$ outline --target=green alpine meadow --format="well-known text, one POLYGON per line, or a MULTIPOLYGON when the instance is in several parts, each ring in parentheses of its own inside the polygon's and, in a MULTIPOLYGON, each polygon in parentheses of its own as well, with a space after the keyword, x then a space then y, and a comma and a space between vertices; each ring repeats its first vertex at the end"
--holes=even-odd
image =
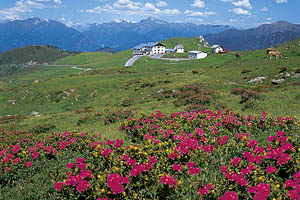
POLYGON ((95 199, 99 200, 146 199, 205 199, 231 200, 240 199, 269 200, 300 200, 300 38, 267 49, 234 51, 223 49, 221 53, 216 53, 219 46, 213 48, 206 43, 203 37, 176 37, 156 43, 151 48, 165 49, 171 52, 162 56, 147 54, 149 47, 124 50, 113 54, 101 51, 87 52, 67 51, 51 45, 37 45, 14 49, 0 55, 0 199, 95 199), (138 59, 130 66, 124 66, 134 55, 138 59), (202 57, 198 59, 192 59, 192 53, 202 57), (184 46, 184 52, 179 54, 181 45, 184 46))

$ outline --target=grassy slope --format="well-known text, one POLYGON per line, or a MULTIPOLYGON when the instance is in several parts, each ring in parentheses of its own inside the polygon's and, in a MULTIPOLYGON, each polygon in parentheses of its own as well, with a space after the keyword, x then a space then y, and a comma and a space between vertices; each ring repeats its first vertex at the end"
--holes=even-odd
POLYGON ((103 58, 110 56, 111 54, 103 52, 84 52, 86 53, 81 53, 77 55, 61 59, 57 61, 56 60, 56 64, 61 65, 81 65, 85 64, 94 63, 99 61, 103 58))
POLYGON ((79 75, 49 77, 38 84, 34 84, 29 74, 27 78, 17 77, 12 83, 5 80, 0 81, 0 115, 11 115, 18 114, 27 115, 36 110, 43 116, 39 117, 29 117, 18 122, 12 122, 5 124, 0 124, 0 128, 6 128, 13 123, 14 129, 29 130, 36 125, 45 126, 52 124, 56 126, 52 131, 84 131, 92 133, 100 132, 107 136, 112 137, 120 136, 117 130, 118 123, 107 126, 103 126, 103 117, 98 117, 94 113, 122 108, 121 103, 127 100, 130 104, 129 109, 147 113, 156 110, 160 110, 166 113, 181 111, 184 107, 175 107, 172 103, 174 99, 167 99, 159 101, 152 97, 162 89, 178 90, 178 88, 189 84, 198 84, 204 89, 214 90, 217 97, 212 103, 211 108, 216 109, 223 107, 247 114, 258 114, 263 110, 275 116, 283 115, 299 115, 300 106, 299 79, 288 78, 285 84, 277 86, 272 85, 271 81, 279 72, 281 67, 286 66, 287 72, 292 73, 299 67, 300 59, 300 47, 298 46, 290 50, 284 50, 284 44, 277 48, 288 58, 271 61, 265 57, 265 50, 239 52, 243 55, 241 60, 235 59, 235 52, 218 55, 211 55, 205 59, 180 62, 175 62, 151 59, 147 57, 140 58, 132 68, 124 68, 125 61, 132 56, 130 50, 113 55, 94 60, 87 64, 82 64, 78 66, 97 68, 92 71, 79 75), (231 94, 231 90, 237 87, 251 89, 258 87, 262 88, 261 96, 255 103, 254 108, 244 109, 238 96, 231 94), (247 84, 249 80, 262 74, 267 78, 264 83, 247 84), (75 114, 74 110, 83 108, 90 105, 94 111, 90 113, 75 114), (16 104, 7 103, 11 99, 16 100, 16 104), (143 85, 151 83, 153 87, 143 87, 143 85), (199 74, 193 74, 191 70, 198 70, 199 74), (246 69, 251 72, 241 74, 246 69))
POLYGON ((45 46, 28 46, 19 48, 5 52, 0 54, 0 65, 19 64, 23 64, 28 62, 32 60, 33 61, 40 63, 51 63, 59 59, 72 55, 73 53, 66 52, 56 47, 47 45, 43 45, 45 46))
POLYGON ((73 56, 56 61, 56 64, 61 65, 75 65, 79 67, 88 68, 94 68, 110 66, 120 66, 118 67, 124 66, 124 65, 129 58, 132 57, 132 53, 131 49, 126 51, 120 52, 112 55, 108 53, 102 52, 82 53, 78 55, 73 56))
POLYGON ((160 42, 166 46, 166 48, 173 49, 176 45, 176 43, 183 44, 185 49, 185 51, 200 50, 207 53, 211 51, 210 48, 207 48, 203 47, 203 44, 199 42, 199 39, 197 37, 191 38, 175 37, 177 38, 173 38, 160 42))
MULTIPOLYGON (((199 50, 210 54, 211 50, 212 49, 203 47, 203 44, 199 42, 199 39, 195 37, 194 38, 190 38, 176 37, 178 38, 173 38, 160 42, 166 46, 166 48, 172 49, 176 46, 177 42, 179 44, 183 44, 186 52, 194 50, 199 50)), ((165 58, 188 58, 188 53, 172 53, 168 54, 163 56, 165 58)))

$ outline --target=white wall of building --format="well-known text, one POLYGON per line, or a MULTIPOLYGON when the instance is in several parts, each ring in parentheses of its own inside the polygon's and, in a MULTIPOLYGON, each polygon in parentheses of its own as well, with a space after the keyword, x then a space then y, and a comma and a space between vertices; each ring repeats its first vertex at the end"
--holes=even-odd
POLYGON ((184 49, 176 49, 176 53, 184 53, 184 49))
POLYGON ((223 48, 222 47, 218 47, 215 49, 215 53, 218 53, 223 52, 223 48))
POLYGON ((164 46, 156 46, 152 47, 152 54, 165 54, 166 51, 164 46))
POLYGON ((206 57, 207 57, 207 53, 201 52, 190 52, 189 54, 189 58, 192 59, 202 59, 206 57))

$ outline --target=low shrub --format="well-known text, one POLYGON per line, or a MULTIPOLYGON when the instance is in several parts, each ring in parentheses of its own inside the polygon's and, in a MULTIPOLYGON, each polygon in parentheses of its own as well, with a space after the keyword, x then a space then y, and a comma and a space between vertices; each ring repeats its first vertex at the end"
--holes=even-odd
POLYGON ((104 124, 106 125, 117 122, 118 121, 130 118, 134 116, 135 114, 132 110, 118 109, 120 110, 111 111, 107 113, 103 116, 105 116, 104 124))

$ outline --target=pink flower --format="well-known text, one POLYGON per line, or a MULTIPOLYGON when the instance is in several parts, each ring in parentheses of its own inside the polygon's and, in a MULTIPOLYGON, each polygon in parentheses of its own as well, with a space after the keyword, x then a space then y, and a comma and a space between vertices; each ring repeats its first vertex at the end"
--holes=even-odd
POLYGON ((182 170, 182 166, 179 164, 174 164, 172 165, 173 171, 181 171, 182 170))
POLYGON ((127 163, 128 165, 135 166, 137 162, 136 159, 134 159, 128 158, 127 163))
POLYGON ((229 136, 226 136, 222 137, 218 137, 217 140, 218 144, 219 142, 219 145, 223 145, 226 144, 229 138, 229 136))
POLYGON ((250 140, 252 141, 249 141, 247 146, 253 149, 254 149, 254 148, 258 143, 258 141, 254 140, 250 140))
POLYGON ((279 156, 279 159, 278 157, 277 162, 280 166, 284 164, 288 163, 288 161, 292 159, 289 154, 283 153, 282 152, 279 156))
POLYGON ((0 151, 0 157, 2 157, 7 151, 7 149, 2 149, 4 150, 0 151))
POLYGON ((15 145, 11 147, 13 147, 11 150, 12 153, 15 154, 19 152, 21 148, 20 147, 19 145, 15 145))
POLYGON ((68 163, 67 166, 68 169, 71 169, 77 165, 76 163, 68 163))
POLYGON ((222 174, 226 174, 228 171, 228 166, 221 166, 221 170, 222 174))
POLYGON ((32 151, 32 159, 36 159, 38 156, 39 155, 38 152, 34 151, 33 153, 32 151))
POLYGON ((198 172, 200 174, 201 173, 201 169, 200 168, 196 168, 192 167, 187 171, 192 175, 197 175, 198 172))
POLYGON ((153 157, 149 156, 149 162, 153 164, 156 164, 158 162, 155 156, 151 156, 153 157))
POLYGON ((237 157, 233 159, 232 159, 231 163, 236 167, 237 167, 239 163, 242 159, 238 157, 237 157))
POLYGON ((191 168, 195 166, 197 164, 194 162, 188 162, 187 165, 188 168, 191 168))
POLYGON ((104 150, 101 154, 102 155, 106 158, 110 155, 111 152, 112 154, 112 150, 109 148, 105 149, 104 150))
POLYGON ((169 185, 169 188, 171 188, 175 185, 177 185, 177 182, 173 177, 169 176, 165 175, 167 176, 162 176, 161 179, 161 183, 167 185, 169 185))
POLYGON ((238 200, 238 196, 236 192, 231 191, 227 191, 226 193, 218 198, 218 200, 238 200))
POLYGON ((88 189, 91 185, 87 180, 81 180, 77 186, 76 189, 78 192, 82 192, 88 189))
POLYGON ((287 196, 292 200, 299 200, 300 198, 300 193, 295 190, 292 190, 288 191, 289 192, 285 195, 287 196))
POLYGON ((20 158, 16 158, 12 161, 14 165, 16 165, 20 163, 21 161, 21 159, 20 158))
POLYGON ((5 167, 4 169, 5 173, 7 173, 11 170, 10 169, 9 167, 5 167))
POLYGON ((54 189, 58 190, 56 191, 61 191, 62 187, 64 184, 63 182, 56 182, 54 186, 54 189))
POLYGON ((300 183, 300 171, 298 172, 295 174, 294 174, 293 178, 295 182, 300 183))
POLYGON ((32 167, 33 165, 32 161, 29 161, 25 163, 25 166, 28 168, 32 167))
POLYGON ((110 174, 109 176, 108 174, 107 183, 108 187, 110 188, 113 193, 114 194, 118 194, 124 192, 124 186, 121 184, 128 184, 129 182, 129 177, 123 177, 117 174, 110 174))
POLYGON ((277 172, 277 168, 272 166, 268 166, 266 169, 267 174, 277 173, 275 172, 277 172))
POLYGON ((199 191, 200 196, 204 195, 209 193, 209 190, 214 189, 213 185, 212 184, 208 184, 203 188, 199 188, 198 193, 199 191))
POLYGON ((75 161, 79 164, 83 163, 84 161, 85 163, 85 159, 83 158, 76 158, 76 160, 75 161))
POLYGON ((269 185, 264 183, 261 183, 257 185, 252 187, 253 186, 249 186, 248 188, 248 192, 251 193, 255 193, 254 198, 252 199, 257 200, 266 200, 267 198, 270 194, 270 187, 269 185))

